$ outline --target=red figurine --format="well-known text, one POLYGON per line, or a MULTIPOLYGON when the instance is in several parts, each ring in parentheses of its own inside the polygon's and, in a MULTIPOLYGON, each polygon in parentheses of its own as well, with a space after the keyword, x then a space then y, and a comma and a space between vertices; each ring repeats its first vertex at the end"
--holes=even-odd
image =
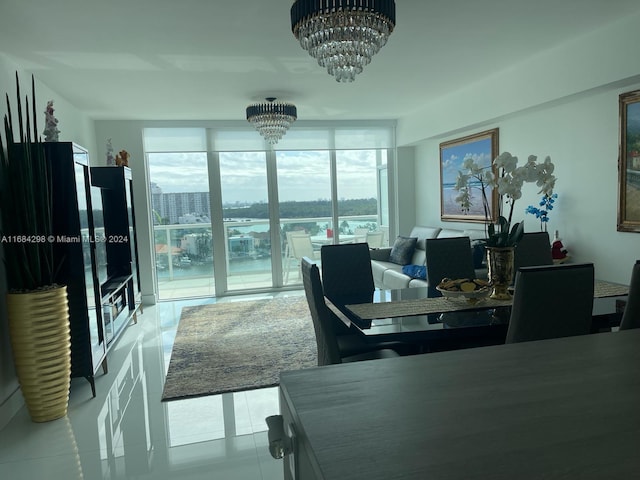
POLYGON ((560 260, 566 258, 568 253, 564 247, 560 238, 557 229, 555 232, 554 240, 552 244, 552 258, 555 260, 560 260))

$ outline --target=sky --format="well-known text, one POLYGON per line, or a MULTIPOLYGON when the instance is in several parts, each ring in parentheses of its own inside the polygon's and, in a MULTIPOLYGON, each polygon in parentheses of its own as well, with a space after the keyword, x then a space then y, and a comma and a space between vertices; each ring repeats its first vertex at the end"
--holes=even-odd
MULTIPOLYGON (((313 152, 304 151, 300 152, 277 152, 279 201, 310 201, 330 198, 330 178, 329 155, 327 151, 313 152)), ((261 152, 220 153, 223 203, 267 202, 266 168, 265 155, 261 152)), ((182 192, 209 192, 206 154, 201 152, 195 153, 159 153, 149 154, 150 181, 157 184, 163 193, 182 192)), ((337 155, 338 185, 338 197, 347 199, 356 198, 373 198, 377 196, 375 153, 371 151, 338 151, 337 155)))
POLYGON ((637 133, 640 129, 640 103, 634 103, 628 105, 627 112, 627 122, 630 129, 637 133))

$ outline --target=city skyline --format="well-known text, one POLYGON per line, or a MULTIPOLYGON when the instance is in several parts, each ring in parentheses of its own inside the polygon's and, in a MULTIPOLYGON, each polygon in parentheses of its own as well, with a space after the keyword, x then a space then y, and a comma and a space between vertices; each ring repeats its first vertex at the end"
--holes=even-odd
MULTIPOLYGON (((159 194, 202 194, 209 195, 209 191, 192 191, 170 192, 166 192, 158 185, 154 182, 150 182, 151 193, 154 194, 158 193, 159 194)), ((222 202, 223 207, 238 207, 249 206, 255 204, 264 204, 268 201, 241 201, 237 200, 232 202, 222 202)), ((319 202, 330 201, 330 198, 319 198, 308 200, 293 200, 296 201, 306 202, 310 201, 312 202, 316 201, 319 202)), ((372 197, 362 197, 365 198, 374 198, 372 197)), ((339 199, 344 201, 344 198, 339 199)))
MULTIPOLYGON (((211 209, 209 192, 171 192, 165 193, 152 181, 150 184, 153 215, 153 224, 210 223, 211 209)), ((231 215, 238 218, 262 217, 251 209, 251 205, 265 205, 266 202, 235 202, 223 204, 223 208, 247 208, 247 216, 231 215)), ((317 205, 307 205, 319 202, 330 202, 330 199, 317 199, 309 201, 281 201, 281 205, 295 203, 308 204, 299 207, 305 216, 313 212, 317 212, 317 205)), ((369 199, 339 199, 339 201, 356 202, 365 201, 369 199)), ((374 201, 374 197, 368 197, 374 201)), ((292 214, 289 207, 288 212, 292 214)))

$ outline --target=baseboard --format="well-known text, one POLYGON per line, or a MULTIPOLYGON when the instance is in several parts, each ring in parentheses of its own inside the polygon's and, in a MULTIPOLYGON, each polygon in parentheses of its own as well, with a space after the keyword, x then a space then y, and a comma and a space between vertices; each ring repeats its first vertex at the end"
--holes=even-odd
POLYGON ((24 405, 24 399, 21 392, 18 387, 0 406, 0 431, 4 428, 16 414, 24 405))
POLYGON ((146 294, 141 296, 141 298, 143 306, 150 305, 155 305, 157 302, 157 298, 155 294, 146 294))

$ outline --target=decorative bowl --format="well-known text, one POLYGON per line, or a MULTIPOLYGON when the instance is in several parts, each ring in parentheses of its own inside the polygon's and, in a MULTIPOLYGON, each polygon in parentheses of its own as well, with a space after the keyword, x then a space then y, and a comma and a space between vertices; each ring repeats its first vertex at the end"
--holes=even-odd
POLYGON ((466 279, 458 279, 454 280, 448 279, 444 279, 436 288, 443 296, 450 300, 457 301, 461 301, 471 303, 476 303, 485 299, 490 295, 490 287, 483 281, 477 281, 466 279), (467 291, 461 288, 462 284, 473 284, 473 290, 467 291))

